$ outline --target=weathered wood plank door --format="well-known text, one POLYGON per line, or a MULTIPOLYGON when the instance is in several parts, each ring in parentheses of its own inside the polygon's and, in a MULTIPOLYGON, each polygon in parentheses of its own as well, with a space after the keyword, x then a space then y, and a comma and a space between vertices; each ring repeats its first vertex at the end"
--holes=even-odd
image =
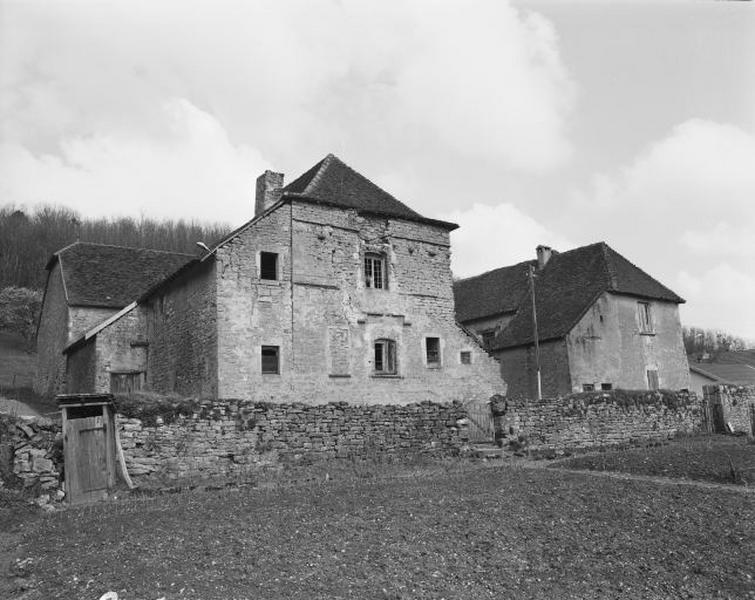
POLYGON ((713 404, 711 408, 713 427, 713 433, 725 433, 726 429, 723 412, 723 408, 721 404, 713 404))
POLYGON ((493 442, 495 437, 494 421, 492 411, 488 402, 474 402, 465 406, 469 423, 469 441, 472 443, 482 443, 493 442))
POLYGON ((63 424, 66 492, 69 503, 74 504, 96 501, 106 498, 109 490, 115 485, 114 444, 114 421, 108 406, 94 406, 92 407, 68 408, 64 413, 63 424))

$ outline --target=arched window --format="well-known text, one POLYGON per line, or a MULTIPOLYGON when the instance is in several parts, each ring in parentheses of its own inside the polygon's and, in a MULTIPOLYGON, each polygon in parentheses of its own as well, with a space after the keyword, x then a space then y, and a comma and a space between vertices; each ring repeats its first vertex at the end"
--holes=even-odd
POLYGON ((386 339, 377 339, 374 344, 374 370, 375 374, 384 375, 396 374, 396 345, 394 340, 386 339))
POLYGON ((385 256, 379 253, 365 253, 364 262, 365 287, 377 289, 387 289, 387 277, 385 256))

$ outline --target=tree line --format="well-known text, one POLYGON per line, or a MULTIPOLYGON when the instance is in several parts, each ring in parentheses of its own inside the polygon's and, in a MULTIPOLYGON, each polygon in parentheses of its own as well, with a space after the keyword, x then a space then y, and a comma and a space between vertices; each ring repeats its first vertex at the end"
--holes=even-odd
POLYGON ((9 287, 16 287, 40 290, 44 288, 46 277, 45 265, 54 252, 76 241, 100 243, 121 246, 138 247, 197 254, 196 241, 211 245, 229 232, 230 228, 221 224, 207 225, 185 220, 169 220, 159 221, 143 217, 135 219, 129 217, 111 218, 82 218, 79 213, 66 207, 45 205, 29 211, 12 206, 0 207, 0 290, 9 287))
POLYGON ((688 355, 701 355, 706 353, 710 355, 715 355, 724 352, 745 350, 748 346, 746 340, 723 331, 684 326, 682 329, 685 350, 688 355))

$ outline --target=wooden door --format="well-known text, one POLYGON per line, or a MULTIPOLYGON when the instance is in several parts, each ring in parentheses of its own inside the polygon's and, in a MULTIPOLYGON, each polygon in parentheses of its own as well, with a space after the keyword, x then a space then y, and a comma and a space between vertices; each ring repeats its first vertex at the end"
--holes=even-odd
POLYGON ((725 433, 726 431, 723 412, 723 408, 721 404, 713 404, 711 407, 712 410, 713 430, 714 433, 725 433))
POLYGON ((490 405, 486 402, 480 403, 471 403, 466 406, 467 416, 469 420, 469 441, 473 443, 482 443, 493 442, 495 437, 494 422, 492 411, 490 405))
POLYGON ((66 492, 70 503, 75 504, 100 500, 106 497, 109 489, 114 483, 114 470, 112 466, 113 458, 109 442, 110 437, 108 412, 99 407, 102 413, 98 415, 69 418, 65 420, 65 428, 64 447, 66 492))

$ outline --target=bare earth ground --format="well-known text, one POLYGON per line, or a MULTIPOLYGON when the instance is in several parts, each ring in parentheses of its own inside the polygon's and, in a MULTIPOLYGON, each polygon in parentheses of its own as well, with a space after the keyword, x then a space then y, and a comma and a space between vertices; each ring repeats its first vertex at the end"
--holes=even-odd
POLYGON ((606 477, 524 463, 495 466, 459 462, 408 471, 400 467, 337 473, 328 481, 208 492, 190 492, 129 500, 27 518, 1 541, 14 544, 10 552, 12 577, 0 584, 0 597, 96 599, 111 589, 122 599, 235 598, 543 598, 755 598, 755 494, 746 486, 726 485, 707 486, 606 477))

